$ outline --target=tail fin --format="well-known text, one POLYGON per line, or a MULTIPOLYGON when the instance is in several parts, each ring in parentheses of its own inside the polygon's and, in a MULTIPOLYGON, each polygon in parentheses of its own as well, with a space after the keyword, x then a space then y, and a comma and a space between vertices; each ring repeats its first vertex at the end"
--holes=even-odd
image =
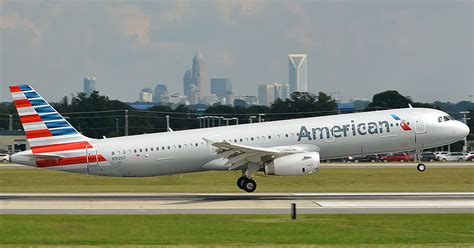
POLYGON ((19 85, 17 86, 10 86, 10 91, 24 129, 26 134, 26 137, 32 149, 33 153, 38 153, 60 151, 66 148, 73 149, 84 148, 88 143, 89 138, 82 135, 29 85, 19 85))

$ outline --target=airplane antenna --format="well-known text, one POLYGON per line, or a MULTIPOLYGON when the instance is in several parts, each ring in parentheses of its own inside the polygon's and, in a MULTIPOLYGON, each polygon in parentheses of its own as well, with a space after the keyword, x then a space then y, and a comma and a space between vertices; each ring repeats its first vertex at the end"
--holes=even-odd
POLYGON ((413 108, 411 104, 408 104, 409 108, 413 108))

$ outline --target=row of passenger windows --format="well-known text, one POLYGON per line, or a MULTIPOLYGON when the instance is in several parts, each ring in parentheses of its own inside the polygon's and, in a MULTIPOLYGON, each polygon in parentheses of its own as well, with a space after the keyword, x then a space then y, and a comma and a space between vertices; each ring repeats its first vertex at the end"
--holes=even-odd
MULTIPOLYGON (((145 148, 133 149, 133 154, 134 153, 150 152, 164 150, 178 149, 190 147, 198 147, 200 143, 195 143, 194 146, 193 143, 192 143, 181 145, 164 146, 153 148, 154 147, 149 148, 145 148)), ((273 136, 270 135, 266 136, 259 136, 247 138, 243 138, 227 139, 228 142, 232 143, 244 142, 265 140, 266 139, 271 140, 273 136)), ((295 137, 295 136, 299 137, 299 133, 287 133, 283 135, 287 138, 290 137, 295 137)), ((124 150, 120 151, 112 152, 112 155, 115 155, 126 154, 127 150, 124 150)), ((283 136, 278 133, 277 138, 281 138, 283 136)), ((392 123, 389 124, 392 128, 395 125, 392 123)), ((131 154, 132 150, 128 150, 129 154, 131 154)), ((396 126, 399 126, 399 123, 395 123, 396 126)), ((204 142, 201 142, 201 145, 204 146, 204 142)), ((349 130, 349 127, 347 127, 347 130, 349 130)), ((410 125, 409 121, 407 124, 410 125)))
MULTIPOLYGON (((141 148, 130 150, 128 150, 129 155, 130 154, 135 153, 150 152, 164 150, 178 149, 190 147, 197 147, 200 145, 205 146, 204 142, 201 142, 201 144, 197 143, 194 144, 192 143, 180 145, 172 145, 157 147, 145 148, 141 148)), ((265 140, 267 137, 269 140, 273 137, 270 135, 266 136, 260 136, 247 138, 231 139, 226 140, 231 143, 235 143, 247 141, 254 141, 265 140)), ((110 154, 114 155, 127 154, 127 150, 123 150, 121 151, 114 151, 110 154)), ((295 133, 291 133, 291 136, 295 136, 295 134, 295 133)), ((277 135, 279 139, 282 136, 278 135, 277 135)), ((286 137, 289 137, 289 134, 286 134, 286 137)), ((300 134, 296 134, 298 137, 299 135, 300 134)))

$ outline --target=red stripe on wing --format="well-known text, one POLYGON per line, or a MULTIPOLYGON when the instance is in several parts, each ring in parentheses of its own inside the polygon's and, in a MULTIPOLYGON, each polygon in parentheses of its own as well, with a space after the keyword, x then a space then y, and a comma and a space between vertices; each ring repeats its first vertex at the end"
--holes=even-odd
POLYGON ((43 130, 38 130, 26 131, 26 138, 29 139, 38 138, 49 137, 53 136, 49 130, 47 129, 41 129, 43 130))
POLYGON ((42 120, 40 116, 36 114, 31 115, 21 116, 20 115, 20 120, 22 124, 27 123, 38 122, 42 122, 42 120))
POLYGON ((32 106, 28 99, 22 99, 20 100, 16 100, 14 101, 16 108, 30 107, 32 106))
POLYGON ((19 86, 9 86, 10 91, 11 93, 16 92, 21 92, 21 90, 19 86))
POLYGON ((101 155, 98 155, 97 158, 94 154, 90 156, 84 156, 65 158, 56 159, 52 160, 50 159, 46 160, 42 160, 36 161, 36 165, 40 168, 45 167, 60 166, 78 164, 92 163, 108 161, 101 155))
POLYGON ((82 141, 84 142, 75 142, 71 143, 57 144, 40 146, 32 147, 33 154, 38 153, 46 153, 64 151, 76 150, 81 149, 85 149, 88 145, 90 148, 90 144, 86 141, 82 141))

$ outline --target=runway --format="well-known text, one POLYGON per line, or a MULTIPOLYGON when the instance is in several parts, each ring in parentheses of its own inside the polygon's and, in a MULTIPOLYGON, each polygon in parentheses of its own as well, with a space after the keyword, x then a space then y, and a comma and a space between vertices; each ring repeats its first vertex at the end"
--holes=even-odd
POLYGON ((168 193, 163 194, 147 193, 140 194, 114 193, 91 193, 71 194, 67 193, 53 194, 26 194, 0 193, 0 214, 286 214, 290 213, 291 203, 296 203, 298 213, 305 214, 366 213, 474 213, 474 193, 453 193, 448 193, 261 193, 191 194, 168 193))

